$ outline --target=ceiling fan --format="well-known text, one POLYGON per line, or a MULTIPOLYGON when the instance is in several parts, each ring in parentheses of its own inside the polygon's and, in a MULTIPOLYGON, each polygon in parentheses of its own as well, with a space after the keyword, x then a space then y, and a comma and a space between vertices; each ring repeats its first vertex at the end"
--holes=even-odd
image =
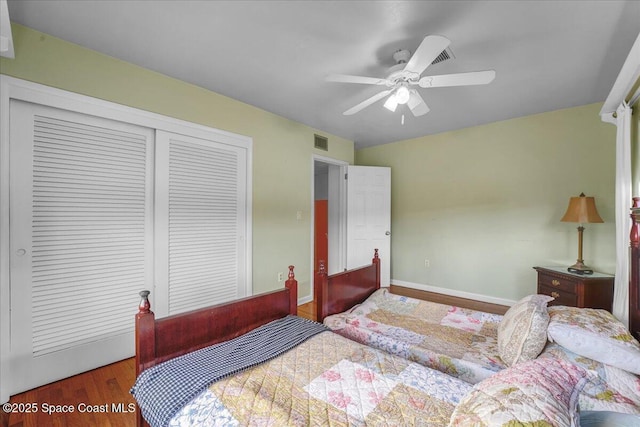
POLYGON ((415 87, 424 88, 489 84, 495 77, 495 71, 491 70, 428 76, 420 77, 424 70, 450 45, 450 40, 442 36, 431 35, 425 37, 411 58, 408 50, 400 50, 394 53, 394 58, 397 63, 386 78, 379 78, 337 74, 328 75, 326 80, 331 82, 352 83, 386 86, 386 89, 345 111, 343 115, 352 115, 389 95, 383 106, 391 111, 395 111, 398 105, 406 104, 416 118, 429 112, 429 108, 415 87))

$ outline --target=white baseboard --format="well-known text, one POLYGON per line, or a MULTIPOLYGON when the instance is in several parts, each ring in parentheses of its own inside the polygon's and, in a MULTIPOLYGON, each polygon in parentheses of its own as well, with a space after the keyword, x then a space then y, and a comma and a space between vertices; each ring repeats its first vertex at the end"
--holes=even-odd
POLYGON ((455 290, 428 285, 392 279, 391 284, 409 288, 431 292, 462 298, 463 298, 507 306, 513 306, 517 301, 501 298, 494 297, 462 291, 455 290))
POLYGON ((302 305, 307 303, 313 301, 313 296, 311 295, 309 295, 304 297, 298 298, 298 305, 302 305))

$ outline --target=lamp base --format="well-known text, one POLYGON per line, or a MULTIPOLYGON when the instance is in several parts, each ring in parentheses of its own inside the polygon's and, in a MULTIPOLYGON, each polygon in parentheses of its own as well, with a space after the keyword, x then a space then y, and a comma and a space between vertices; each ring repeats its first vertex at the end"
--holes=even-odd
POLYGON ((585 266, 582 260, 577 260, 577 261, 574 265, 570 266, 567 270, 571 273, 586 275, 588 275, 593 274, 593 270, 589 267, 585 266))

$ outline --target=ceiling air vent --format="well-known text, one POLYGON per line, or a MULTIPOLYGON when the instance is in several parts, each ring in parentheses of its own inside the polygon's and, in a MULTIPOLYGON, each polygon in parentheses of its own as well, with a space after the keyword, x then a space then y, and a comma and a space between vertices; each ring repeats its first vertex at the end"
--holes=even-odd
POLYGON ((447 60, 455 58, 455 57, 450 49, 451 48, 447 48, 435 58, 432 62, 432 64, 436 64, 447 60))
POLYGON ((321 150, 328 151, 328 138, 315 134, 314 135, 314 147, 321 150))

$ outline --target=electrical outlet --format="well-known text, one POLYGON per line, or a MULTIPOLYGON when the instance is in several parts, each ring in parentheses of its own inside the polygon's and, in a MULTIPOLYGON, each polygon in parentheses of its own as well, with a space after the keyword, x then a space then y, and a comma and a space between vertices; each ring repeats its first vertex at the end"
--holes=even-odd
POLYGON ((279 272, 277 276, 278 280, 278 282, 282 282, 283 280, 284 274, 283 272, 279 272))
POLYGON ((430 261, 429 259, 425 259, 424 263, 425 267, 425 268, 429 268, 430 266, 430 261))

